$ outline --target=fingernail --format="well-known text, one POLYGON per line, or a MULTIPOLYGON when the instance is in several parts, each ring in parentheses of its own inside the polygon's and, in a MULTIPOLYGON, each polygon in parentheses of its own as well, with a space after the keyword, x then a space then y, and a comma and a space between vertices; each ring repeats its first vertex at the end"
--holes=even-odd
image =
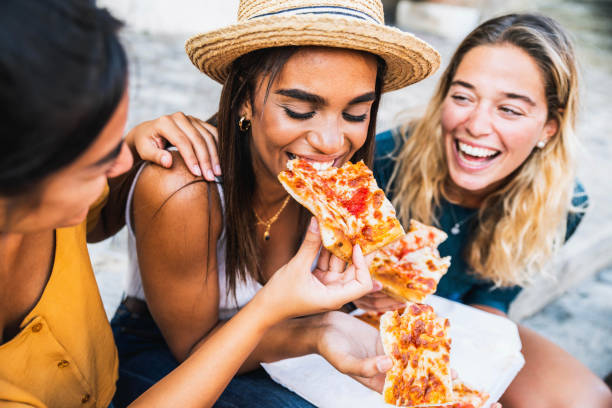
POLYGON ((212 170, 208 169, 206 172, 206 178, 211 181, 213 181, 215 179, 215 175, 214 175, 212 170))
POLYGON ((315 233, 319 233, 319 230, 318 223, 315 217, 311 217, 311 219, 309 227, 309 231, 315 233))
POLYGON ((215 165, 214 167, 214 171, 217 176, 220 176, 221 174, 221 169, 220 165, 215 165))
POLYGON ((379 282, 375 280, 373 280, 373 286, 372 291, 378 291, 382 289, 383 287, 383 285, 379 282))
POLYGON ((169 167, 171 164, 171 159, 169 156, 169 155, 164 154, 161 159, 162 165, 165 167, 169 167))
POLYGON ((377 359, 376 363, 377 369, 378 367, 379 372, 383 373, 387 371, 392 368, 392 362, 390 358, 386 356, 377 359))
POLYGON ((197 165, 193 165, 192 168, 192 172, 197 176, 202 176, 202 173, 200 167, 197 165))

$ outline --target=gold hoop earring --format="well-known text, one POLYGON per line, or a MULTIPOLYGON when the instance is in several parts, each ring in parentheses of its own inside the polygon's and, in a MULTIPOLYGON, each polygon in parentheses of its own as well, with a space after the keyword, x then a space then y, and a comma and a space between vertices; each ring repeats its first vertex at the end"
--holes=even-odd
POLYGON ((238 126, 240 130, 240 131, 245 132, 249 130, 251 126, 251 121, 249 120, 244 116, 241 116, 238 122, 238 126))

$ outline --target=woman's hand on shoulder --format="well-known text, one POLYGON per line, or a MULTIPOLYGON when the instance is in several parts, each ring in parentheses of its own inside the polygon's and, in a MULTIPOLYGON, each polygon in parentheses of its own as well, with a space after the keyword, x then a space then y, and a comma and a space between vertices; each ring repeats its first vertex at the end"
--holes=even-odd
POLYGON ((321 247, 321 240, 317 220, 313 217, 303 242, 297 254, 285 265, 278 270, 260 292, 257 296, 267 307, 267 311, 279 321, 287 318, 318 313, 325 311, 338 309, 344 304, 360 297, 369 292, 372 287, 372 283, 365 259, 359 247, 355 246, 353 252, 353 264, 349 266, 338 260, 331 263, 329 272, 333 277, 323 282, 317 276, 321 271, 313 273, 311 268, 321 247))
POLYGON ((175 146, 178 150, 190 171, 196 176, 203 176, 206 180, 213 181, 215 176, 219 176, 221 173, 217 151, 217 128, 195 117, 179 112, 173 114, 162 116, 154 120, 143 122, 132 129, 126 136, 126 141, 133 153, 142 159, 153 162, 163 167, 168 168, 172 166, 173 160, 171 154, 165 149, 168 144, 175 146))

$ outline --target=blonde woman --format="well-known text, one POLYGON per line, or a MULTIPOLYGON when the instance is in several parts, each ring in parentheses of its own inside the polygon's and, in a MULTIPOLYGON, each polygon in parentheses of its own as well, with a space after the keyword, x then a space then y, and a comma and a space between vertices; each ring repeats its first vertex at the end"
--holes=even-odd
MULTIPOLYGON (((572 45, 563 29, 551 19, 540 15, 524 14, 499 17, 483 23, 463 41, 453 56, 423 117, 393 132, 377 135, 375 174, 392 199, 404 224, 411 218, 440 226, 450 237, 440 248, 441 255, 452 255, 452 266, 440 283, 436 294, 503 316, 520 289, 543 271, 546 264, 577 227, 586 205, 586 196, 575 178, 577 139, 574 129, 578 104, 578 78, 572 45)), ((519 326, 526 364, 500 401, 507 407, 612 407, 612 396, 603 382, 570 355, 532 330, 519 326)), ((386 309, 394 306, 394 301, 376 293, 358 301, 357 306, 370 309, 386 309)))

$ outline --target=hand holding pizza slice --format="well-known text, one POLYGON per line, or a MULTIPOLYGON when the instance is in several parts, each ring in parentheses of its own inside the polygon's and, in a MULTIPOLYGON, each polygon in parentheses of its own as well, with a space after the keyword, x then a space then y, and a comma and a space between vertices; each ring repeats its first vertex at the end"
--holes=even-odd
POLYGON ((394 208, 381 189, 377 185, 371 170, 361 161, 355 164, 348 162, 341 167, 317 168, 306 160, 297 158, 289 161, 286 169, 278 175, 278 179, 293 198, 312 212, 319 222, 323 244, 330 252, 346 262, 350 262, 353 246, 358 243, 365 256, 404 235, 403 229, 396 217, 394 208))

